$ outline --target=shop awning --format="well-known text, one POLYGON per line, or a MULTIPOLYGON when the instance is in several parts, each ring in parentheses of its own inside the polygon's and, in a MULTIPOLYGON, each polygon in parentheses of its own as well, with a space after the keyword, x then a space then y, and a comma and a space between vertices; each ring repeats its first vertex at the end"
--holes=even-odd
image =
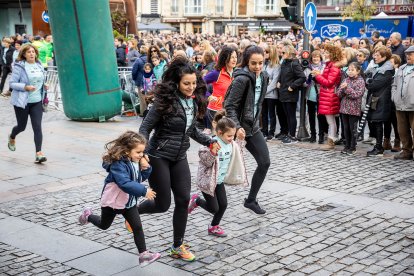
POLYGON ((177 31, 177 29, 168 24, 160 23, 156 23, 148 24, 138 23, 138 31, 142 31, 144 30, 151 31, 162 30, 166 30, 177 31))

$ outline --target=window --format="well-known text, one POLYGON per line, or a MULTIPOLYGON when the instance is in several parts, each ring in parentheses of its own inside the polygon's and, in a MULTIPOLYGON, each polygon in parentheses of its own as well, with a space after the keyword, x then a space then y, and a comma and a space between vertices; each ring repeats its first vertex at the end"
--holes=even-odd
POLYGON ((267 13, 276 12, 276 5, 275 0, 256 0, 255 3, 255 12, 260 14, 267 13))
POLYGON ((201 0, 185 0, 185 14, 189 14, 202 15, 203 11, 203 1, 201 0))
POLYGON ((175 13, 174 14, 178 13, 178 0, 172 0, 171 3, 171 13, 175 13))
POLYGON ((153 14, 158 14, 158 0, 151 0, 150 13, 153 14))
POLYGON ((224 11, 223 0, 216 0, 216 13, 218 14, 222 14, 224 11))

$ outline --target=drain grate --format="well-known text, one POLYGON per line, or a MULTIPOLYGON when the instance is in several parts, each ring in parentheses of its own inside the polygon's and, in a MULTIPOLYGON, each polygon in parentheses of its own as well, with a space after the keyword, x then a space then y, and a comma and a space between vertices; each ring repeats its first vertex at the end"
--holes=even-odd
POLYGON ((317 211, 323 211, 321 212, 325 211, 328 211, 333 209, 336 208, 336 207, 332 205, 326 204, 327 205, 323 205, 316 208, 317 211))

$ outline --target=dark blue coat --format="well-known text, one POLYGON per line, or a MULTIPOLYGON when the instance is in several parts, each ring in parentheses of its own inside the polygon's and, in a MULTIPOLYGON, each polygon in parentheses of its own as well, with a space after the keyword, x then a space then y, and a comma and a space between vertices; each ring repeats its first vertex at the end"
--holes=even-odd
POLYGON ((142 88, 143 86, 143 80, 144 66, 147 61, 147 55, 143 54, 138 58, 137 58, 132 68, 132 78, 134 81, 137 87, 142 88))
POLYGON ((130 195, 126 208, 133 207, 136 203, 138 197, 142 197, 146 195, 148 189, 141 183, 150 177, 152 170, 152 166, 145 170, 139 171, 138 176, 135 175, 134 170, 132 162, 125 158, 118 161, 116 161, 110 164, 106 163, 102 164, 103 168, 108 172, 108 176, 105 178, 103 191, 108 183, 114 182, 118 185, 121 190, 130 195))

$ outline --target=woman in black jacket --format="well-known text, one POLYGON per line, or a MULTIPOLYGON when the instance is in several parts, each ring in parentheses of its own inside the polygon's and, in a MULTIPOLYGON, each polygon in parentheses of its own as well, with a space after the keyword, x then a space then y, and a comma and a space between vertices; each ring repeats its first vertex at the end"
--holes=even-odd
POLYGON ((175 206, 173 217, 174 242, 169 255, 187 261, 193 261, 195 257, 183 243, 187 220, 191 188, 191 177, 186 152, 190 146, 190 137, 203 145, 209 146, 214 142, 210 137, 202 133, 196 126, 196 118, 203 118, 207 105, 203 101, 206 89, 205 84, 193 66, 186 60, 177 58, 173 61, 163 75, 162 83, 158 84, 154 91, 154 106, 150 109, 139 130, 149 140, 147 152, 150 157, 153 170, 149 180, 150 185, 157 195, 155 201, 145 201, 137 207, 140 214, 165 212, 169 209, 171 202, 171 190, 174 196, 175 206), (150 132, 154 130, 153 136, 149 139, 150 132))
POLYGON ((244 51, 240 68, 233 73, 234 79, 227 92, 224 104, 228 117, 235 121, 237 126, 237 130, 236 134, 239 139, 246 139, 246 148, 254 157, 258 165, 254 173, 252 180, 252 185, 247 199, 245 199, 244 206, 252 210, 257 214, 264 214, 265 212, 259 205, 256 199, 258 193, 267 173, 270 163, 269 153, 265 139, 260 130, 259 123, 262 105, 267 90, 268 82, 268 76, 266 72, 262 72, 264 61, 264 53, 263 49, 257 46, 249 46, 244 51))
POLYGON ((295 49, 291 46, 284 46, 282 54, 283 62, 281 66, 281 72, 277 86, 279 89, 279 99, 282 103, 288 122, 289 134, 281 141, 286 144, 296 143, 298 142, 295 136, 296 134, 297 121, 296 118, 296 110, 297 104, 299 97, 300 89, 303 85, 306 79, 302 67, 297 59, 295 59, 296 53, 295 49))
POLYGON ((390 49, 384 46, 380 46, 374 50, 373 59, 377 67, 374 67, 365 72, 366 78, 366 87, 368 91, 367 99, 371 99, 370 108, 368 113, 367 120, 371 122, 373 127, 376 140, 376 144, 372 150, 367 152, 367 156, 382 156, 384 151, 383 144, 383 124, 390 120, 392 108, 391 93, 391 86, 393 82, 394 68, 390 61, 392 54, 390 49))

